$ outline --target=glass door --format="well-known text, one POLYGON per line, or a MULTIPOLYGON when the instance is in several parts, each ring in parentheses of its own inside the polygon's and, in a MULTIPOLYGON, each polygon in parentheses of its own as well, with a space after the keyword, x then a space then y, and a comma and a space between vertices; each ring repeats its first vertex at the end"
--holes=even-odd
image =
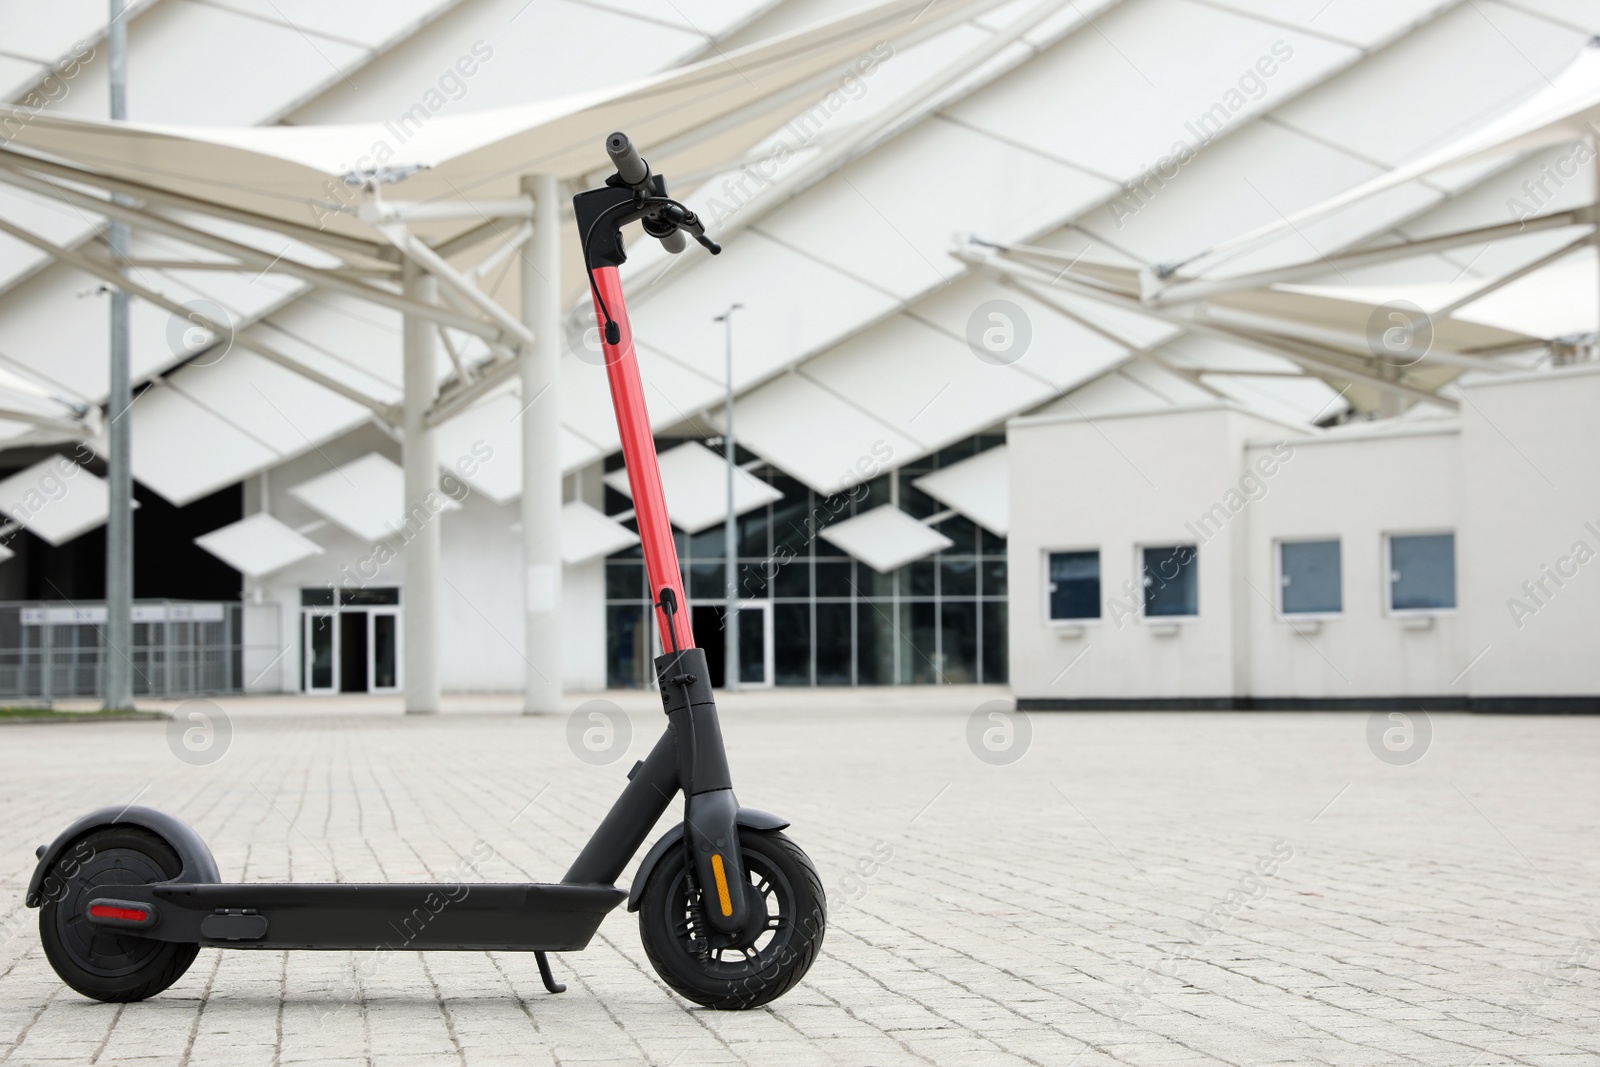
POLYGON ((330 611, 303 611, 303 690, 308 693, 333 693, 338 691, 338 673, 336 669, 339 643, 336 612, 330 611))
POLYGON ((739 601, 738 627, 739 681, 742 688, 765 688, 773 685, 774 667, 773 621, 770 602, 765 600, 739 601))
POLYGON ((402 683, 400 673, 400 622, 398 609, 378 609, 367 612, 368 627, 367 642, 369 692, 387 693, 400 691, 402 683))

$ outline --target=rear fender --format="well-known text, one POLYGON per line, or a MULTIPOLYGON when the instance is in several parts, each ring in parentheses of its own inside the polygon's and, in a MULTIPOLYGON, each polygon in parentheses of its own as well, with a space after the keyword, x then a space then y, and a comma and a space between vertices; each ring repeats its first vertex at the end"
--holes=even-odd
POLYGON ((73 841, 94 830, 116 825, 135 826, 152 831, 166 841, 178 855, 184 867, 176 881, 199 883, 216 883, 221 881, 214 858, 203 840, 188 824, 173 816, 151 808, 130 806, 125 808, 109 807, 96 810, 76 820, 49 845, 41 847, 37 865, 29 884, 25 901, 28 907, 38 907, 44 900, 44 883, 49 872, 73 841))

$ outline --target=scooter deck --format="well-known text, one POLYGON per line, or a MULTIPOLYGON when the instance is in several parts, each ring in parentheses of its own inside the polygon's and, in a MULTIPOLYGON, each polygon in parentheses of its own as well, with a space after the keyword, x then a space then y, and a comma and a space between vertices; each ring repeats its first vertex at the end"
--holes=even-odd
POLYGON ((162 940, 232 948, 354 950, 577 951, 585 948, 602 921, 628 894, 614 886, 526 883, 166 883, 101 887, 89 911, 120 911, 132 916, 147 908, 144 919, 89 919, 122 932, 162 940))

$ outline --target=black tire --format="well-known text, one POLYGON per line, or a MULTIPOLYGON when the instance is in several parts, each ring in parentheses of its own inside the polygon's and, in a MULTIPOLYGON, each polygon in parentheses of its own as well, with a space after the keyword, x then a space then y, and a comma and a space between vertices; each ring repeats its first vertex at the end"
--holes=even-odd
POLYGON ((128 826, 116 826, 90 831, 65 849, 44 881, 40 917, 40 937, 47 959, 65 984, 87 997, 106 1002, 134 1002, 157 994, 181 978, 198 954, 198 945, 157 941, 118 933, 87 921, 88 902, 96 896, 115 896, 114 887, 146 884, 174 879, 182 871, 182 862, 168 842, 150 830, 128 826))
POLYGON ((684 849, 671 848, 652 871, 641 898, 639 921, 642 944, 654 969, 671 988, 695 1003, 718 1010, 745 1010, 765 1005, 786 993, 806 974, 820 950, 826 926, 825 890, 806 854, 781 832, 740 829, 741 851, 750 887, 765 901, 767 920, 751 944, 714 947, 719 941, 699 918, 700 890, 691 890, 684 849), (693 940, 705 937, 708 946, 697 954, 693 940))

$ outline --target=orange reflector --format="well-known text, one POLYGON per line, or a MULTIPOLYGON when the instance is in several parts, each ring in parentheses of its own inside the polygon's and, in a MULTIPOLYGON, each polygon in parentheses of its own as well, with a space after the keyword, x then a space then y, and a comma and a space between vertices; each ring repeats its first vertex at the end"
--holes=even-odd
POLYGON ((718 854, 713 854, 712 863, 717 889, 721 911, 724 916, 731 916, 733 909, 722 856, 718 854))
POLYGON ((106 905, 93 905, 88 909, 91 917, 114 919, 136 922, 144 922, 148 917, 148 912, 106 905))

